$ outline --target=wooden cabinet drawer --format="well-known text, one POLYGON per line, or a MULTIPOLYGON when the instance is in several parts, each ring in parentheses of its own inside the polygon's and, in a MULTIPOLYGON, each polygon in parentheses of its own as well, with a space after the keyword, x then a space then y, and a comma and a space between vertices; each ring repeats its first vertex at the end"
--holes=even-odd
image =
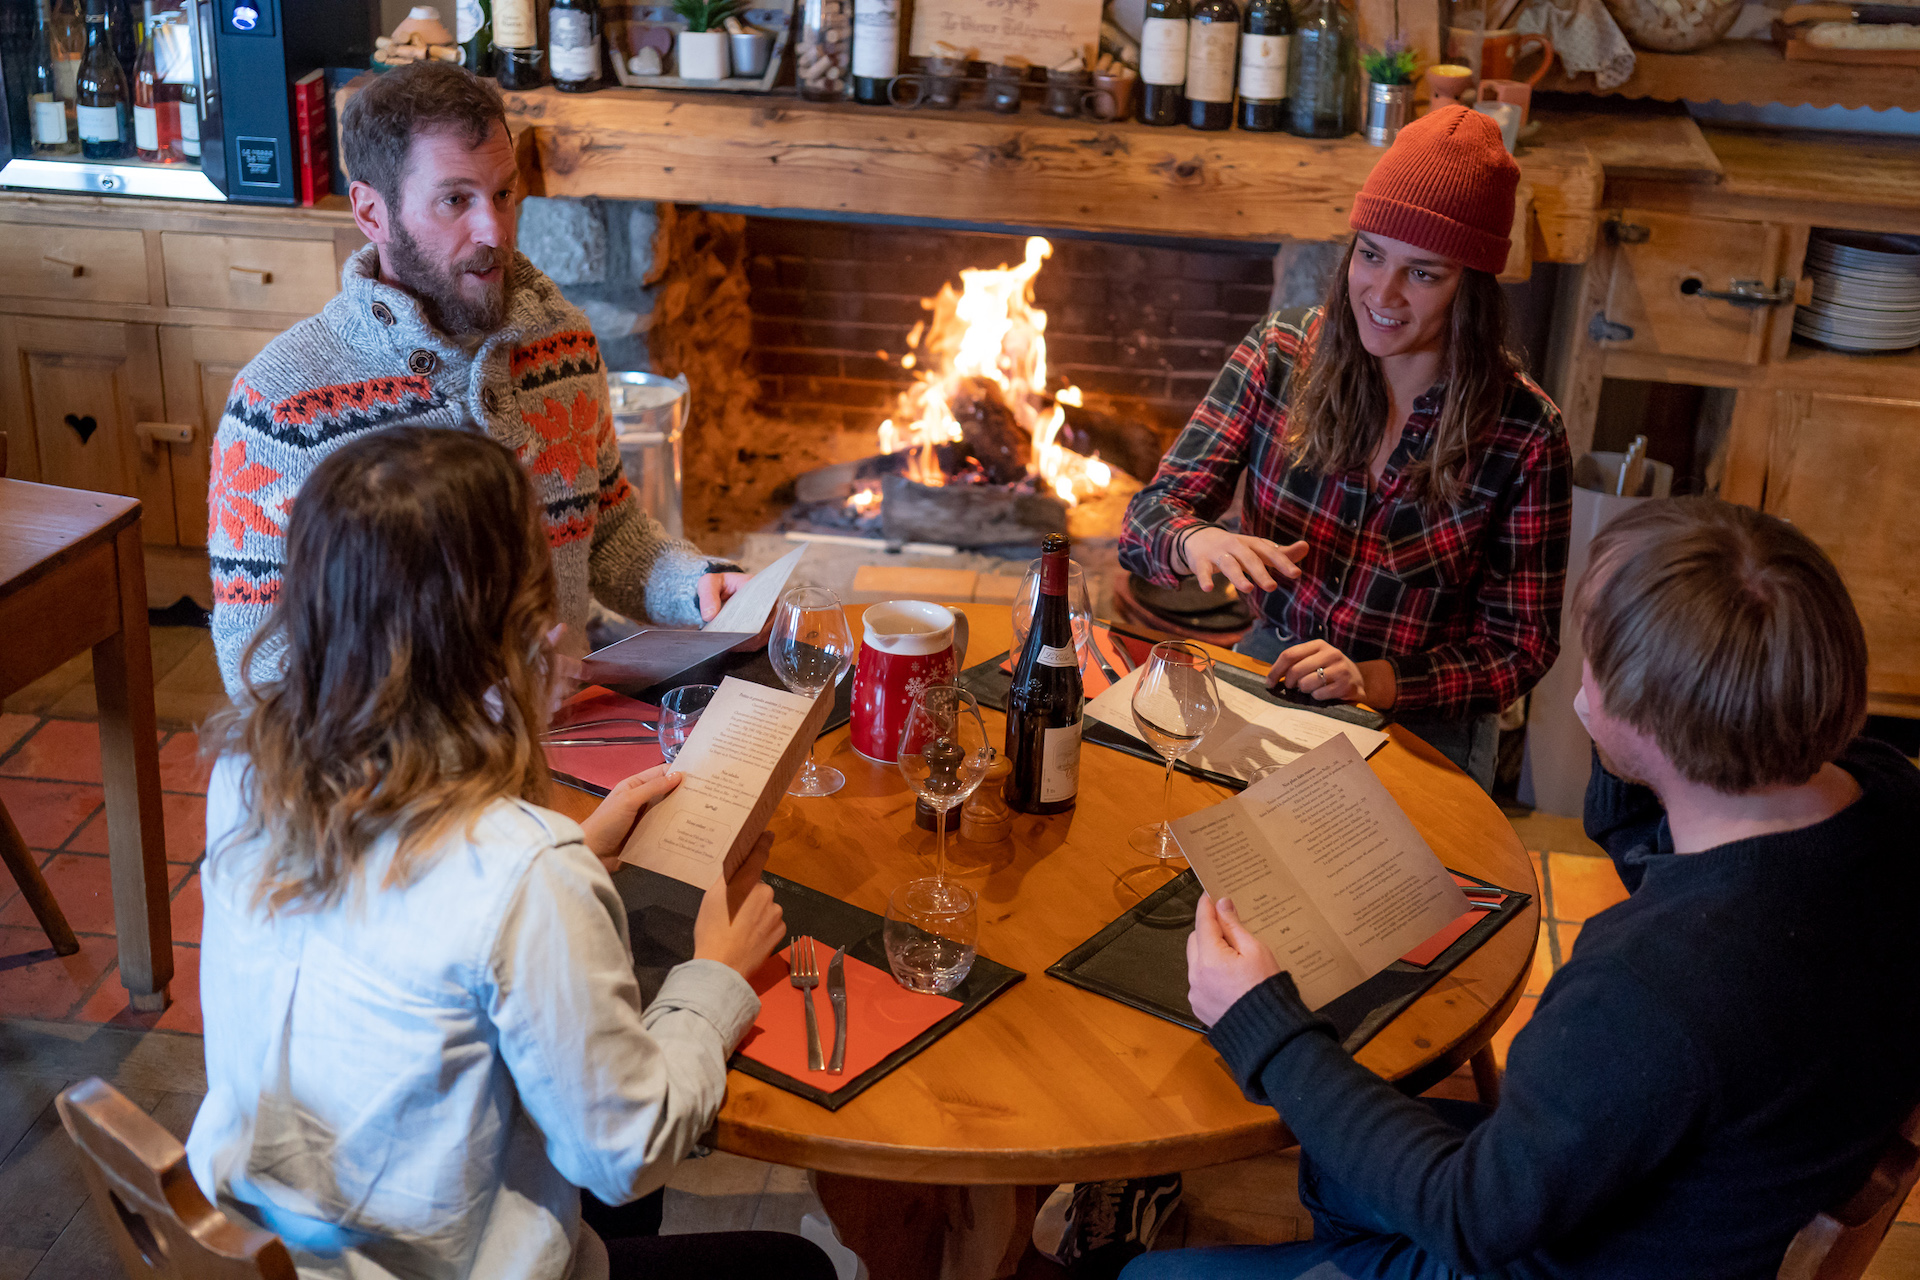
POLYGON ((7 246, 0 254, 0 295, 88 302, 145 304, 151 302, 144 235, 138 230, 87 228, 34 224, 0 223, 0 236, 7 246))
POLYGON ((1605 305, 1604 319, 1632 333, 1606 341, 1608 349, 1756 365, 1765 359, 1775 325, 1791 324, 1794 284, 1786 265, 1789 236, 1783 225, 1624 209, 1616 217, 1619 233, 1605 305), (1788 295, 1780 305, 1748 305, 1707 296, 1734 291, 1740 281, 1761 291, 1788 295))
POLYGON ((168 306, 304 314, 316 313, 338 291, 339 277, 332 240, 286 240, 164 231, 161 235, 168 306))

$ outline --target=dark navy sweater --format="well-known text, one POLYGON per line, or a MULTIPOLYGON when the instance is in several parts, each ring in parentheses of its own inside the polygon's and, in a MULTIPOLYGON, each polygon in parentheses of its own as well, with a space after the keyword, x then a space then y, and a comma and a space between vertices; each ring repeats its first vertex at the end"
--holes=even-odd
POLYGON ((1836 762, 1858 780, 1865 794, 1847 809, 1812 827, 1678 855, 1654 795, 1595 767, 1586 802, 1586 829, 1613 857, 1632 896, 1590 920, 1512 1046, 1499 1107, 1470 1133, 1452 1127, 1354 1062, 1281 974, 1249 992, 1209 1032, 1249 1099, 1276 1106, 1314 1164, 1435 1258, 1461 1271, 1525 1278, 1670 1277, 1771 1279, 1798 1228, 1860 1187, 1888 1136, 1920 1096, 1920 772, 1888 746, 1860 739, 1836 762))

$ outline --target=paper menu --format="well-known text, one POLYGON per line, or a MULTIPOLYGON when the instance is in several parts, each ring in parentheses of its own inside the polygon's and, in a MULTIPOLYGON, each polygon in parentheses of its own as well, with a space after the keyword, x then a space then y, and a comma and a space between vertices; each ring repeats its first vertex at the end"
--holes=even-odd
MULTIPOLYGON (((1334 737, 1345 737, 1364 758, 1371 755, 1389 740, 1384 733, 1300 709, 1275 704, 1226 681, 1215 679, 1221 710, 1218 720, 1198 746, 1183 759, 1196 766, 1242 779, 1266 764, 1289 764, 1334 737)), ((1141 665, 1094 698, 1085 708, 1086 715, 1141 738, 1132 716, 1132 697, 1146 667, 1141 665)))
POLYGON ((1346 735, 1336 734, 1272 775, 1222 803, 1170 823, 1175 837, 1206 890, 1216 899, 1231 897, 1246 927, 1269 946, 1295 982, 1307 1007, 1319 1009, 1419 946, 1470 908, 1467 898, 1346 735))
POLYGON ((703 631, 717 633, 740 633, 754 637, 765 627, 808 546, 803 544, 752 576, 744 586, 724 604, 716 616, 702 627, 703 631))
POLYGON ((726 676, 672 764, 671 771, 683 775, 681 784, 643 816, 621 852, 621 860, 681 880, 704 890, 722 875, 730 877, 745 859, 791 783, 832 708, 834 691, 831 686, 814 699, 726 676))

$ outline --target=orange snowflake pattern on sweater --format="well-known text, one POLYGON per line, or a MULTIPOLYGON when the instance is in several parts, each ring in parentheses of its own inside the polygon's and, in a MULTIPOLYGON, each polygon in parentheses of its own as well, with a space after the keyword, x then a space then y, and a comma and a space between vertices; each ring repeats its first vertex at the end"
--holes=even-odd
POLYGON ((250 495, 281 480, 282 474, 267 467, 247 460, 244 441, 238 440, 223 448, 216 447, 210 452, 213 471, 209 488, 210 542, 218 534, 224 534, 228 544, 236 548, 242 546, 245 532, 250 529, 270 537, 280 537, 282 527, 250 495))
POLYGON ((530 472, 537 475, 557 471, 569 487, 573 486, 577 475, 584 469, 591 471, 595 467, 602 405, 586 391, 580 391, 570 407, 555 399, 544 398, 543 411, 524 410, 523 419, 537 434, 538 442, 522 448, 520 456, 530 472))

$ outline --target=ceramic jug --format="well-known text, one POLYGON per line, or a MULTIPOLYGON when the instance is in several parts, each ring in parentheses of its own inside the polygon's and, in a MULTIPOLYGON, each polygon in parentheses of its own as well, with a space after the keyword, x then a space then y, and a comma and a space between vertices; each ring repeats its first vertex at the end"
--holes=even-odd
POLYGON ((851 740, 859 754, 878 763, 896 765, 899 745, 915 697, 928 686, 950 682, 963 666, 968 634, 967 617, 959 610, 921 601, 892 601, 872 605, 864 613, 862 644, 856 667, 851 712, 851 740))

